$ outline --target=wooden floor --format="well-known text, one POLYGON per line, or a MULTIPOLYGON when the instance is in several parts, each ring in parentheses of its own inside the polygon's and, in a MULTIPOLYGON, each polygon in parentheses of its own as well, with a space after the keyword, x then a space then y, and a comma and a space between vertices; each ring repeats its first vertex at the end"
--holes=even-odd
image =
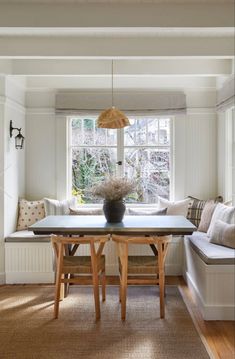
POLYGON ((179 287, 182 296, 187 306, 196 327, 205 345, 207 345, 212 354, 215 359, 235 359, 235 321, 204 321, 201 314, 198 309, 186 284, 183 278, 181 276, 179 279, 179 287))
MULTIPOLYGON (((216 359, 235 359, 235 321, 204 321, 200 313, 188 288, 182 276, 167 276, 166 279, 166 285, 177 285, 180 291, 186 305, 190 313, 192 318, 201 338, 208 350, 211 354, 211 358, 216 359)), ((119 285, 119 278, 116 276, 107 276, 107 285, 119 285)), ((92 280, 87 279, 80 284, 92 284, 92 280)))

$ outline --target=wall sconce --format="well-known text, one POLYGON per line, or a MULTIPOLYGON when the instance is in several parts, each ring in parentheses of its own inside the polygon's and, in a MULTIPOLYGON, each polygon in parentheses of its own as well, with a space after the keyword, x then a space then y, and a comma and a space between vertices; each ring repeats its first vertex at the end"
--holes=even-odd
POLYGON ((12 120, 10 120, 10 137, 11 139, 13 135, 13 131, 16 130, 18 131, 18 133, 15 137, 15 148, 17 149, 21 149, 23 148, 24 140, 25 139, 23 135, 21 133, 21 128, 14 128, 12 125, 12 120))

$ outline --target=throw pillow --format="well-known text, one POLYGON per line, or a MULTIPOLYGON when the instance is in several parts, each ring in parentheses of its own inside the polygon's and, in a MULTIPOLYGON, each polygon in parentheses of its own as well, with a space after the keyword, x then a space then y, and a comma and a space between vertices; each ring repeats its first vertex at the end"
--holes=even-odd
POLYGON ((215 224, 218 220, 220 220, 226 223, 231 224, 233 220, 234 222, 235 211, 235 207, 230 207, 223 204, 219 203, 216 207, 212 216, 210 225, 208 229, 207 234, 210 238, 215 224))
POLYGON ((102 208, 69 208, 70 212, 70 215, 102 215, 104 214, 102 208))
POLYGON ((19 202, 19 212, 17 226, 17 231, 24 230, 28 228, 31 225, 44 218, 45 217, 45 213, 44 204, 43 200, 35 201, 28 201, 22 198, 19 202))
POLYGON ((179 201, 174 202, 168 201, 168 200, 161 197, 158 197, 159 201, 158 200, 159 208, 167 208, 167 215, 181 215, 186 217, 188 211, 188 207, 190 200, 189 198, 179 201))
POLYGON ((210 200, 206 202, 202 211, 201 216, 200 222, 198 227, 198 231, 203 232, 207 232, 210 225, 211 220, 212 216, 217 204, 212 200, 210 200))
MULTIPOLYGON (((198 227, 201 219, 202 212, 207 201, 211 201, 210 199, 208 200, 201 200, 197 198, 191 196, 187 196, 190 200, 188 208, 187 219, 197 227, 198 227)), ((221 202, 223 202, 223 198, 220 196, 219 196, 212 200, 216 203, 221 202)))
POLYGON ((162 209, 158 210, 142 209, 133 209, 129 208, 128 210, 128 214, 131 215, 160 215, 158 216, 162 215, 166 215, 167 211, 167 208, 162 209))
POLYGON ((215 222, 213 227, 211 231, 210 242, 215 243, 213 244, 223 245, 235 249, 235 224, 228 224, 220 220, 219 220, 215 222))
POLYGON ((77 201, 76 197, 72 197, 71 199, 59 201, 54 199, 44 198, 44 201, 46 216, 53 215, 68 215, 70 211, 69 210, 70 207, 75 207, 76 205, 76 201, 77 201))

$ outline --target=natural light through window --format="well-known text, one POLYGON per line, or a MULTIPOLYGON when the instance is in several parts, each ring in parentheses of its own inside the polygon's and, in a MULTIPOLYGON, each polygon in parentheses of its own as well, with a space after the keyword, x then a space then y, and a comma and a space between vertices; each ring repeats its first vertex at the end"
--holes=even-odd
POLYGON ((171 175, 171 120, 167 118, 143 117, 130 117, 131 126, 119 130, 113 129, 96 128, 96 118, 89 117, 89 118, 79 116, 71 118, 70 154, 71 158, 71 168, 70 170, 73 195, 77 195, 81 203, 96 203, 100 201, 92 196, 90 189, 95 184, 110 175, 124 176, 135 180, 137 184, 135 193, 131 194, 126 200, 126 202, 139 203, 156 203, 158 195, 168 199, 170 195, 171 175))

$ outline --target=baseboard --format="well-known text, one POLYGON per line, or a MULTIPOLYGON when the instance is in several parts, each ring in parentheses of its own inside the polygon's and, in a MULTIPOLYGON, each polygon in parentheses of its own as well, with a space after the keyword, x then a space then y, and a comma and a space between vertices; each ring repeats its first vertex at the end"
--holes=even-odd
POLYGON ((235 320, 235 309, 234 305, 209 305, 205 303, 198 290, 197 287, 188 272, 186 272, 186 275, 184 275, 187 284, 192 293, 193 296, 202 314, 204 320, 235 320))
POLYGON ((2 272, 0 274, 0 284, 5 284, 5 274, 6 273, 2 272))
POLYGON ((28 284, 47 283, 54 283, 55 281, 55 276, 54 272, 9 272, 7 273, 6 274, 6 284, 28 284))

